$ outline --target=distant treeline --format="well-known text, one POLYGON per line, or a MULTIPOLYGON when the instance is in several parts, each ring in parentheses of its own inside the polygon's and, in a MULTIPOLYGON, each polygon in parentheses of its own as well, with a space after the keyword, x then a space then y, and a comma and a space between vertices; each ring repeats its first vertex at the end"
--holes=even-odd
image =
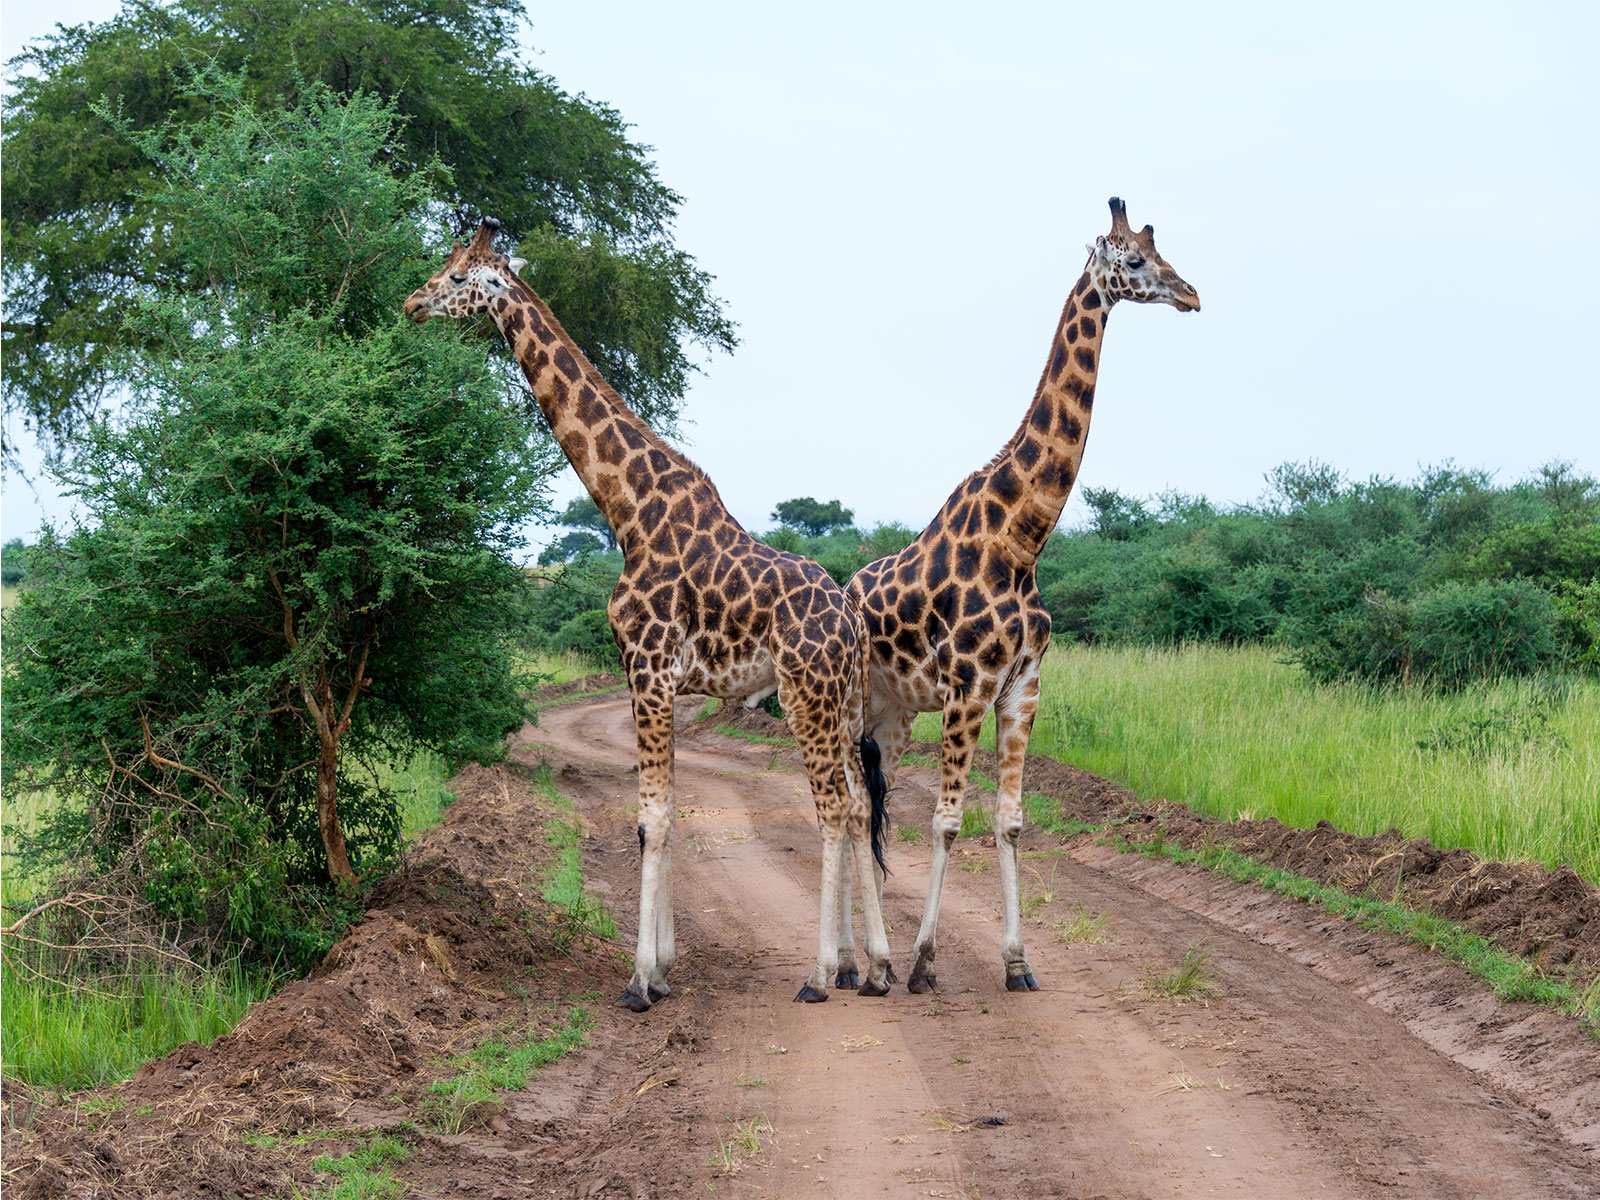
MULTIPOLYGON (((1056 641, 1156 644, 1265 642, 1281 646, 1317 680, 1419 681, 1454 687, 1479 679, 1562 670, 1600 671, 1600 484, 1564 463, 1554 463, 1509 486, 1495 486, 1488 473, 1443 466, 1426 470, 1409 483, 1379 478, 1353 483, 1325 463, 1286 464, 1269 473, 1267 495, 1253 503, 1223 509, 1202 498, 1171 493, 1145 501, 1104 488, 1083 491, 1091 515, 1086 527, 1054 534, 1037 567, 1038 584, 1053 617, 1056 641)), ((547 647, 615 657, 602 608, 623 566, 619 552, 583 553, 565 566, 551 565, 531 599, 530 621, 547 647)), ((841 584, 864 564, 904 546, 916 531, 896 524, 863 531, 846 524, 817 535, 789 523, 763 536, 769 543, 815 557, 841 584)))

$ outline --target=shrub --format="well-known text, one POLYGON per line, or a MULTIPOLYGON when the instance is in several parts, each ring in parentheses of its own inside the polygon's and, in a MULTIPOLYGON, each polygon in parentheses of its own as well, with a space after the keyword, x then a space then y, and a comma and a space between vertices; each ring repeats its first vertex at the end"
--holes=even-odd
POLYGON ((550 639, 550 648, 559 651, 569 651, 582 655, 606 670, 620 672, 622 668, 620 653, 606 614, 603 610, 595 609, 581 612, 563 624, 550 639))
POLYGON ((1450 687, 1501 676, 1531 674, 1553 662, 1557 654, 1557 612, 1550 595, 1527 580, 1468 584, 1449 583, 1419 596, 1412 607, 1409 641, 1414 670, 1450 687))

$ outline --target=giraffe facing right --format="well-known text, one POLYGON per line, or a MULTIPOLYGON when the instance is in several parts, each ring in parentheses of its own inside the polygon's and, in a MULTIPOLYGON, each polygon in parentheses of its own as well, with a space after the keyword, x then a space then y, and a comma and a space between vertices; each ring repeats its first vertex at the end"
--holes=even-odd
MULTIPOLYGON (((1020 932, 1018 843, 1023 823, 1021 791, 1024 758, 1038 701, 1041 660, 1048 643, 1051 622, 1035 582, 1035 565, 1077 478, 1091 415, 1102 338, 1110 309, 1118 300, 1168 303, 1185 313, 1200 310, 1198 294, 1157 253, 1151 226, 1132 232, 1122 200, 1111 198, 1112 229, 1090 248, 1088 263, 1066 302, 1036 394, 1018 430, 989 464, 962 481, 921 535, 900 553, 869 564, 857 573, 847 589, 865 616, 871 647, 867 730, 880 744, 884 773, 891 786, 916 712, 940 711, 943 718, 941 787, 932 820, 933 857, 928 892, 908 985, 913 993, 933 990, 937 921, 945 869, 959 826, 972 757, 984 715, 995 707, 999 773, 994 815, 1003 901, 1002 953, 1008 990, 1037 990, 1020 932)), ((848 895, 841 908, 848 924, 848 895)))

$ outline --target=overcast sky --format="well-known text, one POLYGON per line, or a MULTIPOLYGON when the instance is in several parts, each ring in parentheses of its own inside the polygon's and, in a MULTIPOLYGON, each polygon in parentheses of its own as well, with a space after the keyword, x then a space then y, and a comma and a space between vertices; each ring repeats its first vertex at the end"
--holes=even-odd
MULTIPOLYGON (((954 485, 1005 442, 1031 398, 1061 306, 1094 236, 1108 229, 1107 196, 1124 196, 1133 225, 1154 224, 1159 250, 1201 293, 1202 313, 1120 304, 1108 331, 1082 485, 1150 495, 1170 488, 1236 503, 1261 494, 1263 473, 1284 460, 1321 458, 1353 476, 1397 475, 1450 458, 1509 482, 1557 456, 1600 472, 1593 306, 1600 272, 1597 4, 1254 4, 677 5, 590 2, 532 8, 530 59, 564 86, 614 105, 653 150, 661 178, 685 197, 677 239, 714 276, 743 340, 735 355, 712 358, 685 400, 685 444, 745 525, 764 530, 776 502, 799 494, 844 501, 864 524, 896 519, 920 528, 954 485)), ((117 8, 107 0, 7 1, 0 26, 7 58, 56 20, 104 19, 117 8)), ((24 484, 6 478, 4 537, 28 536, 42 509, 24 484)), ((568 471, 561 500, 581 490, 568 471)))

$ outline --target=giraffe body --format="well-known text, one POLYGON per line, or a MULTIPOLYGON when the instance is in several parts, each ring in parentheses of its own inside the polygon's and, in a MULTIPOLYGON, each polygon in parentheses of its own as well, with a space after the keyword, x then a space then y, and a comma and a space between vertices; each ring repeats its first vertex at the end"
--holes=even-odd
POLYGON ((1021 786, 1026 748, 1038 703, 1041 661, 1049 643, 1050 619, 1035 582, 1035 565, 1076 480, 1094 402, 1100 350, 1109 309, 1118 300, 1169 302, 1184 312, 1199 309, 1199 297, 1156 252, 1151 227, 1133 233, 1120 200, 1112 199, 1112 232, 1092 245, 1088 263, 1064 307, 1035 396, 1017 432, 990 463, 961 482, 920 536, 902 551, 861 568, 848 587, 867 621, 871 657, 867 728, 881 747, 885 775, 891 785, 917 712, 942 713, 941 789, 932 818, 933 857, 928 892, 908 985, 914 992, 933 989, 938 911, 950 850, 959 829, 972 756, 985 713, 994 708, 999 765, 994 819, 1003 904, 1002 949, 1008 990, 1036 990, 1021 938, 1018 841, 1023 825, 1021 786))
POLYGON ((673 703, 686 692, 736 699, 776 689, 803 755, 823 837, 821 928, 816 966, 796 999, 825 1001, 830 984, 856 986, 854 952, 845 960, 836 937, 841 920, 848 929, 851 913, 836 911, 851 859, 862 876, 869 968, 860 992, 876 996, 887 992, 888 948, 871 862, 882 862, 883 784, 876 771, 877 749, 864 735, 867 646, 860 614, 820 565, 755 541, 727 511, 709 477, 655 435, 617 396, 529 286, 515 275, 518 263, 492 250, 498 223, 486 220, 470 246, 457 245, 441 270, 406 301, 406 313, 420 322, 434 316, 490 315, 514 351, 555 437, 619 539, 626 567, 606 608, 631 692, 639 760, 640 913, 634 972, 620 1002, 639 1012, 671 992, 665 977, 677 958, 671 899, 671 835, 673 824, 673 703))

